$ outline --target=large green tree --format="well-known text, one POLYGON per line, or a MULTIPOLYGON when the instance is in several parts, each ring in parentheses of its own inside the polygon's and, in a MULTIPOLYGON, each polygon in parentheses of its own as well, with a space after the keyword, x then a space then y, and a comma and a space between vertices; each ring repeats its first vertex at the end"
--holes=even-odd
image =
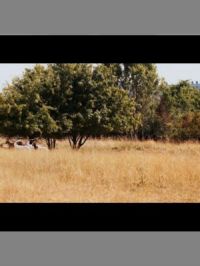
POLYGON ((2 103, 0 107, 1 121, 1 134, 9 136, 34 137, 42 137, 46 139, 49 149, 55 148, 55 141, 61 133, 60 133, 64 128, 60 125, 65 122, 66 126, 70 127, 70 124, 67 124, 63 116, 61 120, 58 105, 59 102, 53 102, 56 93, 57 85, 54 74, 51 67, 46 68, 40 65, 36 65, 33 69, 26 69, 22 77, 13 80, 12 84, 5 88, 2 94, 2 103))
POLYGON ((86 141, 89 137, 96 136, 114 134, 123 134, 132 131, 137 122, 134 117, 135 106, 133 101, 128 97, 128 93, 124 90, 119 90, 117 78, 114 74, 113 69, 102 65, 96 67, 94 71, 90 64, 53 64, 54 71, 59 75, 60 85, 64 90, 68 91, 68 96, 66 100, 66 106, 64 109, 68 116, 68 118, 71 122, 72 126, 70 130, 67 134, 70 145, 75 149, 79 149, 86 141))
POLYGON ((157 106, 159 103, 159 79, 156 66, 155 64, 149 64, 127 63, 121 64, 106 64, 106 66, 112 68, 118 80, 120 87, 128 91, 129 96, 131 97, 136 104, 136 112, 135 116, 137 116, 140 121, 140 125, 138 125, 138 129, 134 132, 135 136, 141 139, 152 137, 154 133, 152 128, 155 117, 155 113, 157 106))
POLYGON ((161 92, 161 96, 160 103, 156 111, 158 120, 161 122, 159 123, 160 129, 160 137, 179 140, 184 140, 192 138, 198 135, 194 132, 197 132, 197 128, 196 125, 192 125, 197 118, 199 114, 200 110, 200 91, 192 86, 188 81, 182 81, 178 83, 170 86, 165 86, 161 92), (192 134, 192 130, 195 128, 194 130, 192 134), (191 129, 190 131, 189 126, 191 129))

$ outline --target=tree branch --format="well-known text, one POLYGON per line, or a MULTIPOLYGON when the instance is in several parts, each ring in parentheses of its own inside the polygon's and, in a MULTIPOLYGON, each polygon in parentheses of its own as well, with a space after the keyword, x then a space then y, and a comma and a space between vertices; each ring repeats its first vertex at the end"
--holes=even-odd
POLYGON ((84 140, 83 140, 83 137, 81 138, 80 147, 83 146, 89 137, 87 135, 84 140), (83 140, 83 141, 82 141, 83 140))
POLYGON ((72 144, 72 140, 69 136, 68 138, 69 142, 71 148, 73 145, 72 144))

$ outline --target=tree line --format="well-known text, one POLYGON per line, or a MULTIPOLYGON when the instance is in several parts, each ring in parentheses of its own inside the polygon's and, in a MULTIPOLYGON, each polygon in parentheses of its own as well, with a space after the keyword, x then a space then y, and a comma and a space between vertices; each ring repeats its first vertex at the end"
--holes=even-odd
POLYGON ((80 149, 89 137, 125 136, 129 138, 142 140, 146 139, 183 141, 184 140, 200 140, 200 90, 195 88, 187 81, 182 81, 174 85, 167 84, 164 80, 159 78, 155 64, 144 64, 124 63, 118 64, 99 64, 95 66, 91 64, 49 64, 45 66, 38 64, 32 69, 26 69, 21 77, 16 78, 0 92, 0 136, 33 138, 37 137, 45 139, 49 149, 54 149, 58 139, 67 139, 73 149, 80 149))

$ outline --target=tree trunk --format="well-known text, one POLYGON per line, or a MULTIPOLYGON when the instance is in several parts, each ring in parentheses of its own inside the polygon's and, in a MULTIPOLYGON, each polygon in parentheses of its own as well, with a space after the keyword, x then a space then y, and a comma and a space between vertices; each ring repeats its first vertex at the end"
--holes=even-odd
POLYGON ((69 143, 72 149, 77 150, 78 150, 84 145, 88 138, 88 136, 74 136, 76 135, 68 137, 69 143))
POLYGON ((56 147, 56 139, 54 137, 52 140, 52 149, 55 149, 56 147))
POLYGON ((54 138, 47 138, 46 141, 47 145, 49 150, 55 149, 56 145, 56 139, 54 138))

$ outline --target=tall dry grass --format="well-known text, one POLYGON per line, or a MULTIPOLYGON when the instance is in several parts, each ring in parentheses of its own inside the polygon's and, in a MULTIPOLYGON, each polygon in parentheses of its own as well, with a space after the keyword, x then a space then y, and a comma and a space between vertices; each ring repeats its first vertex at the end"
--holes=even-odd
POLYGON ((141 142, 105 140, 89 140, 81 150, 77 151, 72 151, 66 141, 58 143, 58 148, 54 151, 29 151, 0 149, 0 202, 200 202, 200 144, 196 143, 175 144, 167 143, 156 143, 152 141, 141 142))

